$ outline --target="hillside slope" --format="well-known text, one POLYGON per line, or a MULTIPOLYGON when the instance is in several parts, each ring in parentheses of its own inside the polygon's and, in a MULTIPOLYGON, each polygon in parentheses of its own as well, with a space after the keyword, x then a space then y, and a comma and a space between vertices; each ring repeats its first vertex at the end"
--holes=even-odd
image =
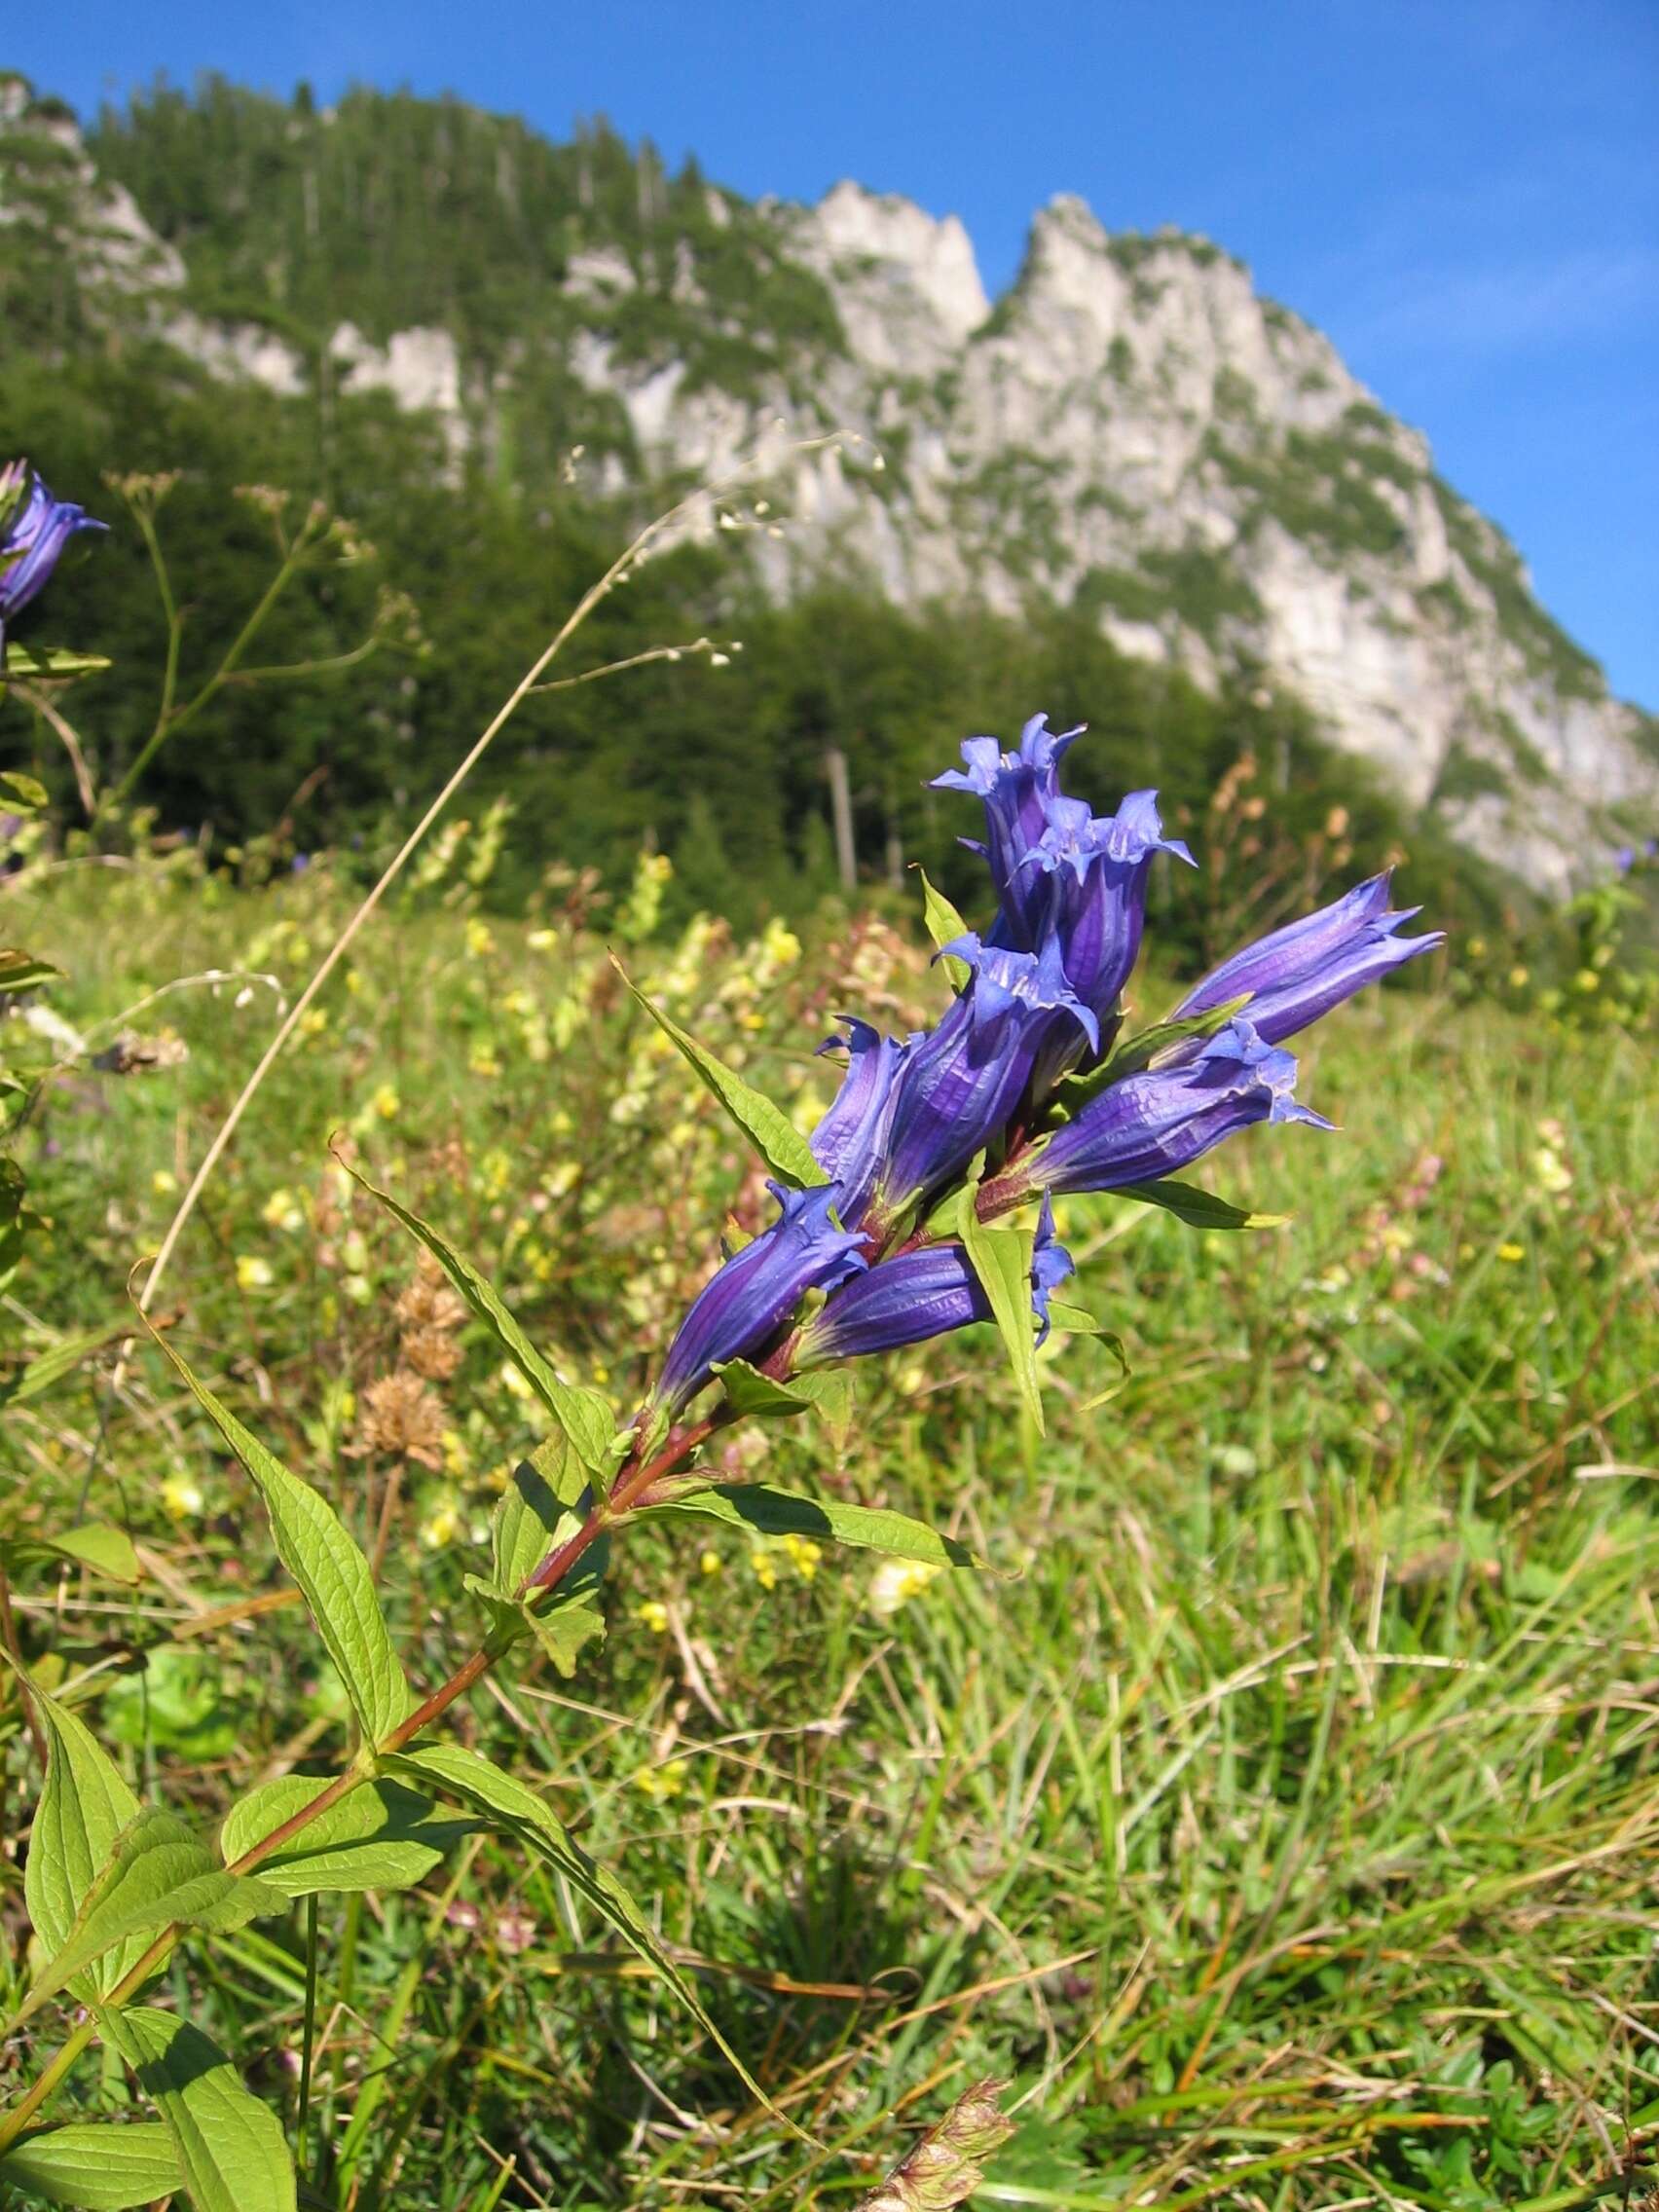
POLYGON ((864 440, 796 468, 791 531, 746 541, 770 590, 782 597, 829 574, 870 580, 902 607, 945 601, 1016 613, 1034 599, 1084 608, 1123 651, 1181 667, 1208 686, 1239 674, 1306 700, 1336 746, 1370 762, 1411 810, 1431 809, 1459 841, 1542 889, 1559 891, 1659 817, 1659 747, 1652 719, 1608 696, 1600 669, 1539 607, 1514 545, 1436 474, 1425 439, 1388 415, 1316 330, 1255 291, 1245 268, 1210 242, 1176 233, 1111 237, 1079 200, 1061 197, 1036 216, 1017 281, 993 304, 960 223, 843 182, 816 206, 744 202, 597 129, 565 147, 455 103, 354 93, 335 112, 207 86, 194 99, 160 92, 82 141, 73 123, 11 83, 0 217, 72 241, 84 314, 133 320, 210 372, 308 402, 377 391, 440 423, 451 467, 524 479, 577 445, 580 476, 613 494, 719 470, 754 444, 841 426, 864 440))

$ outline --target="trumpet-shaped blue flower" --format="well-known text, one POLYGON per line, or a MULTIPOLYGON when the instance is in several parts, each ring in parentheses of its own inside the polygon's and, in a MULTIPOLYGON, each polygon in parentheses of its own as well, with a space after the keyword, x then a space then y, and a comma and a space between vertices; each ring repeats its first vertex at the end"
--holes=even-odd
POLYGON ((866 1268, 859 1235, 838 1226, 832 1216, 840 1189, 834 1182, 800 1192, 768 1184, 782 1210, 778 1221, 722 1264, 691 1306, 668 1352, 653 1400, 674 1417, 710 1379, 715 1365, 756 1352, 780 1330, 809 1290, 832 1288, 866 1268))
POLYGON ((841 1189, 836 1210, 845 1229, 860 1226, 881 1169, 896 1098, 898 1078, 919 1038, 890 1039, 855 1016, 842 1015, 848 1036, 830 1038, 819 1050, 823 1053, 844 1046, 849 1058, 839 1090, 808 1141, 822 1168, 841 1189))
POLYGON ((69 538, 80 530, 106 528, 77 504, 55 499, 39 476, 19 461, 0 469, 0 638, 6 623, 38 595, 50 578, 69 538))
POLYGON ((1331 1124, 1292 1096, 1297 1067, 1293 1055, 1270 1045, 1246 1019, 1235 1019, 1199 1045, 1189 1059, 1128 1076, 1101 1091, 1054 1133, 1016 1161, 992 1188, 998 1211, 1036 1191, 1055 1193, 1102 1191, 1174 1175, 1229 1136, 1259 1122, 1305 1122, 1327 1129, 1331 1124))
POLYGON ((1247 1020, 1264 1041, 1275 1045, 1298 1033, 1372 981, 1443 941, 1443 932, 1403 939, 1396 932, 1421 909, 1388 909, 1389 872, 1385 871, 1354 887, 1338 901, 1264 938, 1231 957, 1200 981, 1175 1011, 1174 1019, 1199 1014, 1250 993, 1247 1020))
POLYGON ((1068 985, 1057 939, 1047 940, 1040 953, 988 945, 970 933, 945 949, 970 965, 971 979, 935 1030, 914 1045, 898 1076, 883 1165, 872 1203, 875 1215, 885 1223, 958 1172, 1007 1125, 1029 1086, 1039 1056, 1052 1040, 1076 1028, 1096 1051, 1100 1033, 1095 1016, 1068 985))
MULTIPOLYGON (((992 1309, 962 1244, 953 1240, 918 1247, 882 1261, 836 1292, 803 1329, 795 1347, 793 1366, 802 1369, 901 1348, 989 1318, 992 1309)), ((1045 1198, 1034 1247, 1032 1274, 1033 1312, 1039 1324, 1039 1344, 1048 1336, 1050 1293, 1075 1270, 1073 1261, 1055 1236, 1051 1206, 1045 1198)))
POLYGON ((1082 726, 1060 734, 1049 731, 1046 715, 1038 715, 1024 724, 1017 749, 1004 754, 997 739, 983 735, 963 741, 964 770, 948 770, 933 780, 933 788, 969 793, 983 801, 986 826, 985 844, 963 840, 986 858, 1002 909, 989 941, 1028 951, 1038 948, 1049 904, 1049 891, 1040 873, 1026 867, 1049 829, 1051 803, 1060 796, 1057 769, 1060 756, 1082 732, 1082 726))
POLYGON ((1154 790, 1129 793, 1112 817, 1093 817, 1085 801, 1060 796, 1049 801, 1047 829, 1023 866, 1048 883, 1050 903, 1044 926, 1058 936, 1067 978, 1075 992, 1102 1020, 1110 1015, 1138 957, 1144 926, 1147 880, 1153 857, 1162 851, 1194 865, 1186 843, 1163 836, 1154 790))

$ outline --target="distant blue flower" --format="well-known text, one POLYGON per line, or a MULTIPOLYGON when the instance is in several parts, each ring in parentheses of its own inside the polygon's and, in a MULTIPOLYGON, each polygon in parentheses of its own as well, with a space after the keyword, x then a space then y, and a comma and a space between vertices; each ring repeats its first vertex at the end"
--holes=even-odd
POLYGON ((885 1161, 873 1202, 878 1217, 889 1223, 911 1202, 952 1177, 1006 1127, 1029 1084, 1038 1057, 1056 1036, 1077 1028, 1096 1051, 1100 1034, 1094 1014, 1076 997, 1067 983, 1057 940, 1051 937, 1040 953, 987 946, 970 933, 944 949, 969 963, 970 981, 935 1029, 913 1046, 897 1080, 885 1161))
POLYGON ((831 1037, 820 1049, 821 1053, 844 1046, 849 1057, 839 1091, 808 1140, 816 1161, 841 1190, 836 1208, 844 1228, 855 1229, 861 1223, 881 1168, 895 1103, 897 1079, 919 1037, 894 1041, 855 1016, 841 1016, 848 1033, 846 1039, 831 1037))
POLYGON ((1058 759, 1082 732, 1081 726, 1063 733, 1050 732, 1045 715, 1037 715, 1024 725, 1017 750, 1005 754, 994 737, 973 737, 962 742, 965 770, 949 770, 933 779, 933 788, 969 793, 984 801, 986 841, 962 840, 986 858, 1002 910, 989 941, 1027 951, 1037 949, 1048 905, 1048 888, 1039 873, 1025 866, 1049 829, 1049 805, 1060 796, 1057 773, 1058 759))
POLYGON ((1627 845, 1616 850, 1613 856, 1613 864, 1616 873, 1627 874, 1633 869, 1638 856, 1635 848, 1627 845))
POLYGON ((768 1184, 782 1210, 779 1221, 723 1263, 692 1304, 670 1348, 653 1399, 673 1416, 709 1381, 715 1365, 751 1354, 762 1348, 792 1315, 807 1290, 832 1288, 866 1268, 859 1235, 836 1226, 830 1215, 840 1194, 834 1182, 799 1192, 768 1184))
POLYGON ((1421 909, 1388 910, 1389 872, 1385 871, 1356 886, 1336 903, 1266 937, 1223 962, 1183 1000, 1172 1018, 1185 1018, 1251 993, 1246 1012, 1250 1025, 1270 1044, 1277 1044, 1298 1033, 1369 983, 1412 958, 1443 942, 1442 932, 1404 940, 1395 933, 1421 909))
POLYGON ((1202 1043, 1188 1060, 1131 1075, 1102 1090, 1049 1138, 1018 1159, 991 1187, 999 1210, 1039 1191, 1053 1193, 1103 1191, 1174 1175, 1226 1138, 1259 1122, 1305 1122, 1327 1129, 1332 1124, 1294 1099, 1295 1058, 1266 1042, 1247 1019, 1238 1018, 1202 1043))
POLYGON ((55 500, 38 475, 24 461, 17 461, 0 470, 0 637, 7 622, 29 604, 47 584, 69 537, 82 529, 103 530, 106 526, 91 517, 76 503, 55 500))
MULTIPOLYGON (((804 1328, 795 1347, 794 1366, 804 1369, 842 1359, 873 1355, 921 1342, 989 1318, 990 1306, 962 1245, 954 1240, 918 1247, 882 1261, 838 1290, 804 1328)), ((1032 1275, 1032 1302, 1041 1343, 1049 1333, 1049 1304, 1051 1291, 1074 1271, 1074 1263, 1055 1237, 1051 1207, 1045 1198, 1035 1241, 1032 1275)))

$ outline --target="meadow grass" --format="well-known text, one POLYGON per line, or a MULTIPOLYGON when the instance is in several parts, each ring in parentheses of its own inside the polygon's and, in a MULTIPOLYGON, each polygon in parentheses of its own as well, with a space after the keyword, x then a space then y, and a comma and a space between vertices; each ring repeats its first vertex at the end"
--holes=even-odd
MULTIPOLYGON (((1647 1049, 1402 990, 1350 1008, 1307 1044, 1303 1090, 1342 1131, 1260 1131, 1216 1161, 1215 1187, 1292 1220, 1277 1232, 1205 1235, 1124 1200, 1070 1202, 1081 1296, 1125 1347, 1057 1338, 1043 1355, 1049 1434, 1023 1426, 991 1331, 973 1331, 863 1372, 852 1442, 773 1428, 727 1447, 789 1484, 903 1507, 971 1541, 998 1570, 908 1583, 863 1555, 642 1530, 618 1547, 608 1585, 608 1640, 568 1683, 537 1660, 508 1668, 458 1713, 461 1734, 544 1787, 595 1855, 620 1867, 768 2092, 822 2148, 794 2140, 554 1879, 470 1835, 421 1889, 322 1909, 307 2202, 346 2207, 844 2206, 977 2074, 1012 2079, 1020 2128, 975 2201, 990 2206, 1575 2206, 1640 2194, 1659 2118, 1652 1874, 1659 1675, 1652 1420, 1659 1163, 1647 1049)), ((415 1248, 334 1165, 330 1137, 487 1268, 560 1364, 629 1406, 730 1211, 753 1226, 760 1192, 726 1124, 635 1013, 579 916, 482 917, 461 848, 363 937, 353 965, 265 1088, 191 1230, 157 1314, 190 1361, 382 1557, 385 1596, 417 1681, 439 1679, 480 1625, 462 1586, 501 1475, 538 1431, 477 1330, 452 1332, 461 1363, 400 1412, 374 1387, 408 1365, 396 1302, 417 1276, 415 1248)), ((23 1647, 151 1786, 208 1825, 252 1782, 339 1757, 347 1713, 276 1567, 255 1498, 152 1352, 112 1391, 113 1344, 7 1416, 0 1448, 9 1526, 121 1520, 142 1548, 138 1587, 37 1578, 15 1596, 23 1647)), ((74 1069, 46 1097, 29 1159, 35 1202, 51 1221, 6 1316, 26 1352, 123 1321, 127 1283, 276 1017, 267 986, 191 984, 138 1018, 189 1042, 182 1064, 118 1077, 74 1069)), ((189 861, 66 867, 11 895, 8 932, 69 972, 52 1004, 83 1031, 176 977, 262 970, 293 994, 349 909, 331 865, 253 893, 203 881, 189 861)), ((804 952, 787 934, 654 940, 645 878, 630 911, 601 918, 677 1015, 806 1118, 830 1081, 809 1051, 842 1004, 895 1024, 937 1001, 919 953, 879 922, 831 918, 804 952)), ((170 1983, 291 2116, 305 1980, 306 1909, 174 1956, 170 1983)), ((1 1902, 18 1932, 17 1816, 38 1780, 14 1699, 2 1708, 12 1836, 1 1902)), ((75 2080, 88 2107, 126 2093, 94 2060, 75 2080)))

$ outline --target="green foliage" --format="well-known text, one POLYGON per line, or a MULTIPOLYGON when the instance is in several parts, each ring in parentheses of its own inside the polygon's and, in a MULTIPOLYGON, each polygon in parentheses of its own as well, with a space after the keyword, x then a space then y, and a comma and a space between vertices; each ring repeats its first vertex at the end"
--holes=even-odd
POLYGON ((276 1552, 304 1595, 323 1643, 344 1683, 366 1746, 373 1746, 404 1720, 414 1703, 375 1591, 372 1573, 363 1553, 320 1493, 285 1469, 267 1449, 220 1401, 164 1338, 158 1340, 178 1376, 252 1480, 266 1508, 276 1552))
POLYGON ((292 2163, 277 2116, 247 2091, 228 2057, 199 2029, 172 2013, 146 2007, 126 2007, 99 2013, 103 2033, 130 2067, 147 2096, 155 2103, 172 2140, 184 2186, 197 2212, 294 2212, 296 2196, 292 2163))
POLYGON ((1470 574, 1490 595, 1502 635, 1519 650, 1530 675, 1563 697, 1595 701, 1605 697, 1605 681, 1599 664, 1567 636, 1537 603, 1530 590, 1519 553, 1504 535, 1479 514, 1437 475, 1429 479, 1453 548, 1470 574))
MULTIPOLYGON (((426 1879, 457 1841, 474 1831, 471 1821, 436 1812, 431 1799, 393 1782, 378 1779, 352 1790, 261 1862, 258 1883, 289 1899, 314 1895, 407 1889, 426 1879)), ((230 1808, 219 1831, 219 1850, 226 1862, 233 1862, 317 1798, 328 1778, 287 1775, 254 1788, 230 1808)))
POLYGON ((31 2201, 81 2208, 79 2212, 127 2212, 151 2203, 183 2186, 183 2169, 166 2125, 159 2121, 74 2122, 30 2133, 0 2158, 0 2183, 26 2192, 31 2201))

